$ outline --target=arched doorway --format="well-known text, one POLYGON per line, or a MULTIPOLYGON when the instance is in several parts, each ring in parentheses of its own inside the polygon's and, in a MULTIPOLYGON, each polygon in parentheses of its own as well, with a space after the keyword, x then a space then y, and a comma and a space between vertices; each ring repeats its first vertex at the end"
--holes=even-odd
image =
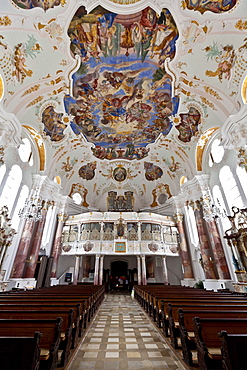
POLYGON ((124 290, 128 288, 128 261, 118 260, 116 261, 112 261, 111 263, 110 282, 110 286, 111 290, 117 289, 118 290, 124 290))

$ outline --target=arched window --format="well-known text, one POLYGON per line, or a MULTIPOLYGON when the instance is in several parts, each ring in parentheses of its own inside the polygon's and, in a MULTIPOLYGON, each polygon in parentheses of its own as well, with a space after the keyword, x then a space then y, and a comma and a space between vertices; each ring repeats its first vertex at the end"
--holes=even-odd
POLYGON ((219 139, 215 139, 212 144, 209 158, 209 166, 212 167, 214 163, 220 163, 224 155, 224 149, 221 145, 220 147, 220 141, 219 139))
POLYGON ((247 185, 246 187, 247 181, 247 173, 245 168, 237 166, 236 171, 238 177, 241 184, 243 190, 245 194, 246 199, 247 197, 247 185))
MULTIPOLYGON (((220 189, 218 185, 215 185, 213 188, 212 192, 215 206, 221 215, 226 215, 227 211, 225 203, 220 189)), ((231 226, 231 224, 228 218, 226 217, 221 217, 221 221, 224 229, 225 230, 229 229, 231 226)))
POLYGON ((23 138, 22 141, 23 142, 20 146, 18 150, 19 155, 21 160, 24 162, 28 162, 31 167, 33 164, 33 155, 31 147, 31 143, 30 142, 27 138, 23 138))
POLYGON ((72 197, 72 198, 76 204, 80 205, 82 201, 82 198, 80 194, 78 193, 74 193, 72 197))
POLYGON ((19 198, 11 221, 12 226, 16 231, 17 229, 20 221, 19 212, 22 208, 23 209, 25 201, 27 198, 29 194, 29 189, 27 185, 23 185, 22 189, 21 190, 19 198))
POLYGON ((54 182, 60 185, 61 183, 61 178, 58 176, 57 175, 54 179, 54 182))
POLYGON ((0 184, 1 184, 3 179, 6 172, 6 166, 4 163, 0 168, 0 184))
POLYGON ((22 172, 21 168, 17 165, 13 165, 10 171, 4 187, 0 198, 0 207, 5 206, 7 206, 10 214, 20 185, 22 178, 22 172))
POLYGON ((180 186, 187 182, 188 180, 186 176, 182 176, 180 179, 180 186))
POLYGON ((189 230, 190 239, 194 246, 196 246, 199 244, 199 240, 197 228, 196 224, 195 215, 193 210, 191 206, 187 206, 186 208, 185 206, 185 212, 187 217, 186 217, 189 230))
POLYGON ((234 206, 241 208, 243 208, 243 201, 240 194, 238 187, 231 170, 229 166, 226 166, 222 167, 219 174, 219 178, 229 207, 230 209, 234 206))
POLYGON ((42 246, 45 247, 48 243, 50 239, 52 231, 53 223, 54 214, 53 213, 53 207, 49 207, 47 212, 46 217, 44 229, 42 239, 42 246))

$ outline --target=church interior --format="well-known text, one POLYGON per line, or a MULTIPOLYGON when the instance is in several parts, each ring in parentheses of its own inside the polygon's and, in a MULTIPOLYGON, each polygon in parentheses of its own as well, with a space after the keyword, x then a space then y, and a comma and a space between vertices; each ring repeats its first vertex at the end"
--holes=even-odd
MULTIPOLYGON (((162 310, 159 294, 168 294, 170 285, 187 293, 199 288, 202 295, 232 295, 243 298, 247 290, 247 10, 244 0, 58 0, 5 0, 0 9, 0 286, 1 294, 28 294, 51 290, 55 293, 71 288, 75 294, 84 293, 95 297, 94 308, 83 324, 86 331, 91 313, 97 334, 109 318, 130 329, 138 330, 137 312, 146 320, 148 315, 155 323, 147 322, 139 336, 143 338, 146 326, 151 334, 154 324, 164 333, 165 321, 160 318, 162 310), (107 297, 100 310, 103 289, 107 297), (131 320, 126 316, 134 303, 131 320)), ((191 358, 182 353, 187 360, 178 364, 171 349, 162 342, 156 347, 144 340, 139 365, 131 357, 136 344, 106 344, 113 354, 105 364, 90 357, 99 344, 89 342, 83 366, 73 363, 69 369, 130 369, 159 368, 159 358, 143 350, 158 348, 169 352, 172 359, 167 368, 181 369, 192 364, 191 358), (116 348, 128 350, 127 360, 117 356, 116 348)), ((211 364, 200 365, 202 369, 212 369, 211 364)))

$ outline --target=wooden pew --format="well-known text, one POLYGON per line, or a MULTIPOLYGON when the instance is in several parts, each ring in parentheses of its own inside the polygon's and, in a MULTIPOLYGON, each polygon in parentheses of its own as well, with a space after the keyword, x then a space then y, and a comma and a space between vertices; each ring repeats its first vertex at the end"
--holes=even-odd
POLYGON ((40 360, 40 366, 39 370, 55 370, 57 366, 58 360, 58 351, 60 342, 62 319, 58 317, 56 320, 44 320, 24 319, 20 320, 16 319, 0 319, 0 336, 9 337, 28 337, 33 336, 36 331, 39 331, 42 335, 40 342, 41 353, 40 360))
POLYGON ((180 308, 178 311, 179 328, 180 332, 181 343, 182 347, 183 359, 188 365, 193 366, 192 355, 191 351, 196 349, 194 329, 194 323, 193 319, 197 316, 204 319, 207 318, 223 318, 232 319, 236 318, 241 319, 247 319, 247 310, 239 311, 237 307, 233 307, 229 306, 227 310, 225 305, 225 310, 220 310, 222 309, 218 306, 214 307, 210 307, 202 309, 199 307, 189 310, 180 308))
POLYGON ((247 346, 247 334, 229 334, 225 331, 222 331, 218 334, 221 340, 221 344, 222 364, 224 370, 246 370, 247 366, 246 362, 247 346))
POLYGON ((21 370, 38 370, 40 363, 40 341, 42 334, 36 331, 33 337, 0 337, 0 365, 2 370, 12 370, 16 369, 21 370))
POLYGON ((39 295, 38 297, 34 295, 34 296, 29 295, 28 297, 24 296, 25 295, 18 296, 14 296, 10 295, 12 296, 1 298, 0 299, 0 305, 3 304, 16 304, 27 305, 35 303, 38 305, 42 306, 50 304, 54 305, 70 305, 71 307, 79 304, 81 310, 80 315, 83 322, 84 328, 86 328, 88 324, 89 320, 88 319, 88 311, 85 307, 84 303, 85 301, 77 298, 71 297, 66 296, 66 297, 61 296, 57 297, 47 296, 43 296, 39 295))
POLYGON ((195 337, 199 367, 202 370, 210 370, 216 367, 221 369, 222 367, 221 363, 222 359, 221 352, 221 342, 218 333, 222 331, 226 331, 230 334, 247 334, 247 319, 234 319, 220 318, 202 319, 198 317, 194 317, 194 325, 195 337))
MULTIPOLYGON (((18 301, 7 303, 0 303, 0 319, 1 317, 1 312, 5 310, 18 311, 23 310, 31 311, 29 310, 35 311, 39 311, 41 317, 43 311, 51 312, 53 316, 56 314, 56 317, 63 317, 65 311, 65 315, 68 314, 71 309, 73 310, 72 326, 72 330, 71 349, 74 349, 76 346, 78 341, 82 334, 82 330, 83 321, 80 315, 81 311, 81 304, 66 304, 62 303, 58 304, 40 304, 40 302, 35 302, 35 301, 27 303, 18 300, 18 301)), ((66 324, 63 321, 63 333, 66 324)))
MULTIPOLYGON (((62 353, 60 366, 65 366, 68 361, 71 348, 75 348, 79 338, 82 334, 104 298, 105 286, 91 286, 84 288, 84 286, 68 286, 66 285, 32 290, 28 291, 13 291, 0 293, 0 319, 2 323, 4 319, 15 320, 21 320, 27 324, 27 318, 33 320, 37 320, 41 318, 49 320, 54 318, 61 317, 62 321, 61 329, 64 333, 64 340, 60 341, 60 349, 62 349, 62 353)), ((47 361, 41 361, 41 370, 51 368, 46 364, 52 361, 50 359, 57 357, 54 361, 57 362, 58 355, 55 356, 51 350, 47 361)), ((44 338, 40 347, 44 348, 44 338)), ((54 369, 58 366, 53 364, 54 369)))
MULTIPOLYGON (((186 312, 191 311, 195 313, 198 312, 212 311, 216 311, 217 316, 215 316, 220 318, 219 311, 234 311, 239 310, 247 312, 247 305, 235 304, 231 304, 231 302, 228 304, 224 304, 220 303, 216 304, 217 303, 209 303, 205 304, 195 303, 194 305, 188 304, 174 304, 168 303, 168 321, 167 319, 169 332, 170 333, 171 343, 174 348, 177 348, 177 341, 176 337, 180 336, 180 330, 179 332, 180 324, 181 312, 186 309, 186 312), (182 305, 183 309, 180 309, 182 305)), ((187 331, 193 331, 192 320, 190 326, 191 328, 187 331)), ((194 317, 198 315, 195 314, 194 317)))
POLYGON ((192 298, 187 298, 181 297, 183 298, 172 298, 164 300, 162 300, 162 308, 161 317, 164 335, 168 337, 169 319, 169 313, 170 315, 169 309, 170 305, 182 308, 188 306, 186 305, 205 306, 213 306, 230 305, 235 307, 238 306, 247 306, 247 300, 245 299, 235 299, 235 297, 229 298, 213 299, 209 297, 203 298, 199 297, 191 299, 192 298))
MULTIPOLYGON (((59 349, 62 350, 61 359, 59 364, 61 367, 65 366, 68 361, 72 344, 73 314, 74 314, 73 309, 63 311, 59 310, 60 317, 62 318, 61 331, 61 339, 59 349)), ((0 310, 0 319, 16 319, 20 320, 25 319, 25 320, 29 319, 40 320, 38 319, 47 320, 53 320, 55 321, 58 316, 58 311, 42 310, 43 311, 37 310, 27 310, 27 306, 23 306, 24 310, 0 310)), ((21 307, 18 304, 17 308, 21 307)))

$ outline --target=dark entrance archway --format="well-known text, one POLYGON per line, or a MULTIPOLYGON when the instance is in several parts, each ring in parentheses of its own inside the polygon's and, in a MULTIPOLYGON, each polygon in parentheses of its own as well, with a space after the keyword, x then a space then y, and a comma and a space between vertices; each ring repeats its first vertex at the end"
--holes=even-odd
POLYGON ((128 281, 128 262, 120 260, 116 260, 118 261, 112 261, 111 264, 111 272, 110 281, 111 289, 127 289, 128 281))

